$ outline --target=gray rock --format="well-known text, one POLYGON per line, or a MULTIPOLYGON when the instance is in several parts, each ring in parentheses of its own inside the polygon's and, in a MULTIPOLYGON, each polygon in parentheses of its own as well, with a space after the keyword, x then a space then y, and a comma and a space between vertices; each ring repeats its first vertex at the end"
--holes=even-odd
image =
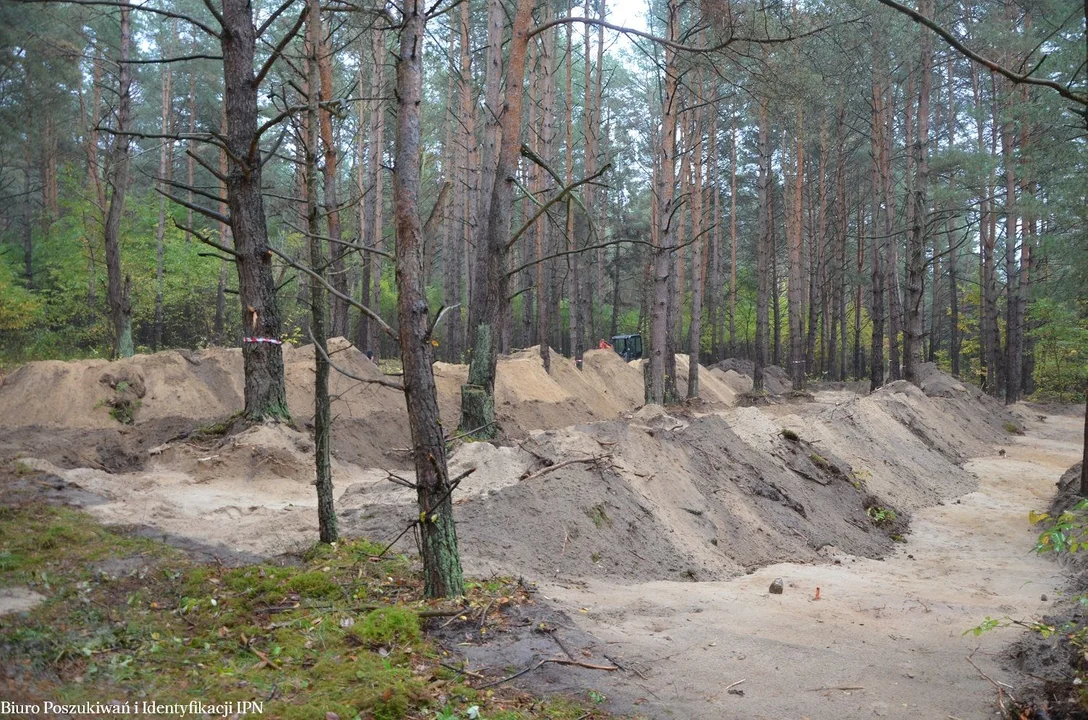
POLYGON ((768 591, 772 594, 783 594, 784 588, 784 582, 782 578, 776 578, 771 584, 768 591))

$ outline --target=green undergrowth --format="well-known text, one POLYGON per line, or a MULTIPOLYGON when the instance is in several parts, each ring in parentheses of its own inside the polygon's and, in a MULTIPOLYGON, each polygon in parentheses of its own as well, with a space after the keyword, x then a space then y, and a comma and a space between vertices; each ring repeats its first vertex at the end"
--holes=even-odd
POLYGON ((29 612, 0 617, 0 664, 12 669, 13 685, 26 701, 202 703, 261 702, 264 718, 323 718, 391 720, 402 718, 478 718, 494 720, 605 718, 590 697, 538 700, 505 686, 476 690, 471 685, 485 682, 457 671, 457 662, 425 634, 426 623, 441 624, 457 614, 503 623, 502 605, 532 601, 514 582, 496 579, 469 583, 469 596, 456 604, 421 601, 422 581, 406 558, 392 555, 376 560, 379 547, 361 540, 314 548, 292 567, 270 563, 231 568, 218 563, 197 563, 175 548, 105 528, 81 512, 36 503, 17 507, 0 507, 0 587, 26 587, 48 598, 29 612))

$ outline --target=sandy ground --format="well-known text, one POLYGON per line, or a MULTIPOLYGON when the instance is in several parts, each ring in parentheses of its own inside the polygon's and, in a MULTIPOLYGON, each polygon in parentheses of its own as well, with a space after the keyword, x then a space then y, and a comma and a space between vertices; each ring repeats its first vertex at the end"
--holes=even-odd
POLYGON ((979 477, 979 489, 954 502, 915 511, 909 537, 898 551, 883 561, 841 556, 836 564, 777 564, 727 582, 620 584, 589 580, 581 586, 544 585, 541 592, 602 643, 599 649, 630 669, 625 677, 609 676, 614 696, 658 717, 703 718, 831 719, 884 717, 970 720, 995 716, 995 687, 965 660, 969 655, 987 675, 999 681, 1010 675, 1001 666, 1001 650, 1014 636, 1010 629, 963 637, 963 632, 989 617, 1022 619, 1044 612, 1043 593, 1053 598, 1063 584, 1058 565, 1030 552, 1034 538, 1026 521, 1028 510, 1046 507, 1062 472, 1079 458, 1080 420, 1053 414, 1044 422, 1030 422, 1026 436, 1011 439, 1005 454, 976 458, 966 466, 979 477), (768 595, 768 586, 777 576, 786 580, 784 595, 768 595), (735 689, 744 695, 727 693, 728 685, 743 680, 735 689), (813 599, 818 586, 822 599, 813 599))
MULTIPOLYGON (((963 636, 987 617, 1020 619, 1042 614, 1063 585, 1060 566, 1033 554, 1027 511, 1048 507, 1058 477, 1080 457, 1081 417, 1013 410, 933 369, 919 387, 895 382, 870 395, 842 389, 817 393, 811 402, 776 401, 759 407, 734 407, 746 379, 728 367, 701 371, 704 404, 666 410, 642 405, 641 372, 608 351, 588 354, 584 373, 556 355, 548 375, 532 349, 502 359, 497 390, 502 443, 463 443, 451 454, 451 473, 477 468, 457 490, 455 509, 466 569, 477 575, 510 574, 539 582, 542 616, 523 626, 553 625, 590 658, 616 660, 625 670, 609 673, 555 666, 531 673, 523 680, 541 691, 595 688, 610 696, 617 709, 663 718, 825 719, 882 717, 966 720, 994 716, 995 686, 965 659, 968 655, 991 678, 1015 680, 1000 664, 1012 630, 963 636), (892 506, 902 515, 896 527, 874 527, 866 510, 892 506), (1025 437, 1007 434, 1013 420, 1026 425, 1025 437), (770 595, 767 586, 783 577, 785 594, 770 595)), ((238 352, 162 353, 121 362, 35 363, 11 375, 0 389, 0 455, 42 472, 34 481, 110 524, 142 526, 147 533, 230 559, 300 551, 316 540, 313 444, 306 426, 312 356, 306 348, 287 352, 288 392, 299 427, 259 425, 223 437, 186 434, 201 423, 226 417, 240 403, 238 352), (108 413, 107 403, 130 400, 137 424, 121 427, 108 413)), ((339 379, 334 474, 341 528, 348 534, 391 539, 418 513, 412 492, 388 482, 388 470, 409 476, 403 398, 385 387, 351 385, 339 379)), ((500 673, 557 649, 551 636, 526 630, 502 660, 492 640, 469 660, 500 673)), ((436 369, 444 417, 453 418, 464 367, 438 364, 436 369)), ((358 374, 378 372, 363 356, 345 345, 335 358, 358 374)), ((0 611, 21 609, 37 597, 0 594, 0 611)))

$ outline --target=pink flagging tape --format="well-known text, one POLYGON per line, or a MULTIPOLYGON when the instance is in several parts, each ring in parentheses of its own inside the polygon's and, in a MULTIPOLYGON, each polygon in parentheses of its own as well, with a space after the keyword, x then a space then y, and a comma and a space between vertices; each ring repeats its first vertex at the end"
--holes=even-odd
POLYGON ((254 337, 243 337, 243 343, 266 343, 276 345, 282 345, 282 341, 277 339, 272 338, 254 337))

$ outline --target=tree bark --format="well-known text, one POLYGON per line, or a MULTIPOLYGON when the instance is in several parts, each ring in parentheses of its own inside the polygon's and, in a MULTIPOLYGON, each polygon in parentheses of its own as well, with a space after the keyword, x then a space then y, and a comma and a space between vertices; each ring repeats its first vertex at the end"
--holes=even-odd
MULTIPOLYGON (((153 351, 157 351, 161 343, 164 329, 164 242, 166 222, 166 205, 167 199, 164 194, 159 196, 158 220, 156 230, 156 284, 153 333, 151 344, 153 351)), ((172 97, 172 78, 171 63, 166 63, 161 66, 161 109, 160 130, 163 135, 171 135, 172 97)), ((172 174, 173 156, 173 141, 165 140, 160 147, 159 168, 159 177, 163 179, 162 185, 165 192, 172 174)), ((173 44, 172 39, 176 31, 176 21, 171 25, 170 39, 166 44, 166 51, 169 56, 173 44)))
POLYGON ((769 271, 771 250, 770 227, 772 221, 770 202, 770 171, 772 159, 770 145, 770 130, 767 106, 764 101, 759 101, 758 120, 758 144, 759 164, 757 184, 758 202, 757 267, 757 314, 755 352, 753 376, 753 392, 760 395, 764 390, 764 368, 767 364, 769 339, 768 312, 770 285, 769 271))
MULTIPOLYGON (((879 238, 881 225, 878 220, 881 214, 881 196, 885 194, 886 186, 883 173, 885 145, 883 137, 886 128, 883 117, 884 91, 880 83, 880 71, 874 61, 872 119, 872 208, 870 225, 871 245, 870 255, 871 271, 871 292, 870 315, 872 326, 872 335, 870 355, 870 393, 876 390, 884 384, 884 284, 886 276, 881 267, 881 242, 879 238)), ((879 58, 882 50, 875 48, 873 53, 879 58)), ((886 221, 883 228, 886 234, 888 230, 886 221)))
POLYGON ((134 353, 132 330, 132 310, 130 296, 130 278, 122 273, 120 238, 120 227, 124 211, 126 193, 128 182, 130 137, 124 133, 130 130, 131 106, 131 66, 128 62, 131 42, 130 12, 128 7, 122 6, 120 16, 121 33, 118 60, 118 104, 116 126, 118 133, 114 135, 111 169, 108 183, 112 190, 105 220, 105 255, 107 270, 108 302, 113 329, 114 356, 131 357, 134 353))
POLYGON ((788 272, 788 313, 790 352, 789 357, 792 386, 796 392, 805 389, 804 328, 803 227, 803 198, 802 189, 804 177, 803 115, 800 108, 797 113, 794 148, 792 162, 794 166, 792 187, 788 182, 785 190, 790 198, 785 205, 787 214, 788 272))
MULTIPOLYGON (((315 373, 314 402, 315 483, 318 501, 319 538, 322 543, 335 543, 338 539, 338 530, 334 504, 330 441, 331 431, 331 403, 329 395, 329 370, 326 321, 327 296, 323 282, 326 263, 320 238, 317 162, 320 149, 319 136, 325 137, 325 129, 322 125, 319 99, 326 99, 321 57, 324 53, 319 0, 306 0, 309 10, 307 25, 309 54, 307 58, 308 126, 305 141, 306 187, 306 208, 310 267, 321 279, 310 283, 311 333, 314 344, 315 373)), ((328 216, 329 232, 334 221, 328 216)), ((329 163, 327 144, 325 159, 329 163)), ((329 196, 326 186, 326 204, 329 196)), ((333 163, 335 167, 335 149, 333 163)))
POLYGON ((501 115, 500 144, 485 234, 476 240, 487 246, 477 249, 486 254, 485 276, 477 278, 477 284, 482 284, 483 306, 474 326, 479 338, 481 326, 487 326, 490 341, 485 348, 479 341, 470 361, 470 383, 462 387, 462 399, 466 389, 478 388, 485 394, 492 410, 481 415, 474 414, 463 403, 460 430, 477 438, 494 436, 496 429, 493 422, 485 428, 487 415, 493 415, 495 378, 502 325, 509 307, 507 260, 515 180, 520 149, 525 69, 529 28, 534 0, 519 0, 512 33, 508 62, 506 97, 501 115))
MULTIPOLYGON (((903 354, 905 380, 919 385, 918 366, 922 359, 923 315, 923 278, 925 271, 924 255, 928 221, 929 124, 930 100, 933 66, 932 34, 923 31, 920 38, 921 50, 921 63, 917 112, 917 130, 911 150, 914 158, 914 178, 912 197, 911 227, 908 239, 906 272, 907 280, 906 317, 903 354)), ((919 0, 919 12, 929 18, 933 13, 933 0, 919 0)))
POLYGON ((420 542, 424 572, 424 592, 427 597, 457 597, 465 593, 452 507, 450 479, 448 475, 445 440, 440 422, 433 368, 433 351, 424 275, 422 226, 419 204, 424 40, 425 18, 422 0, 406 0, 400 35, 400 50, 397 62, 397 92, 398 106, 395 147, 394 202, 396 229, 396 273, 398 293, 397 306, 400 351, 404 372, 404 387, 412 439, 418 501, 420 508, 420 542))
MULTIPOLYGON (((703 117, 702 107, 694 110, 692 140, 692 234, 693 242, 691 319, 689 343, 689 360, 687 398, 693 400, 699 396, 699 367, 701 345, 704 283, 703 270, 704 247, 707 241, 702 237, 703 231, 703 129, 702 125, 703 117)), ((704 85, 701 71, 696 82, 700 90, 704 85)))
POLYGON ((287 420, 289 416, 285 389, 279 319, 262 193, 262 161, 258 139, 258 89, 254 73, 256 37, 251 4, 246 0, 223 0, 221 41, 225 83, 224 99, 227 121, 226 145, 229 150, 227 184, 243 321, 243 335, 252 341, 243 343, 245 416, 252 421, 266 419, 287 420))
MULTIPOLYGON (((324 163, 322 167, 326 228, 331 258, 329 266, 331 273, 330 283, 341 295, 349 296, 348 283, 344 260, 346 247, 339 242, 342 238, 342 226, 339 202, 338 151, 333 130, 333 108, 328 105, 322 105, 319 114, 320 134, 324 155, 324 163)), ((326 103, 332 100, 334 93, 332 73, 332 52, 319 17, 316 22, 317 62, 321 102, 326 103)), ((347 337, 349 332, 348 312, 349 304, 345 299, 333 295, 329 330, 332 337, 347 337)), ((316 21, 311 14, 310 22, 316 21)))
MULTIPOLYGON (((371 46, 373 61, 369 97, 370 111, 368 121, 367 188, 364 203, 364 246, 382 249, 384 177, 382 163, 384 148, 385 109, 382 95, 384 90, 385 48, 384 30, 376 26, 371 31, 371 46)), ((363 253, 362 302, 376 312, 380 312, 382 263, 381 256, 371 253, 363 253)), ((376 327, 366 314, 360 314, 356 345, 361 345, 362 349, 373 352, 376 358, 379 351, 376 327)))
MULTIPOLYGON (((535 269, 537 292, 537 341, 544 370, 550 374, 550 331, 553 314, 551 310, 554 290, 545 278, 546 264, 542 261, 551 246, 549 241, 551 228, 547 217, 540 219, 536 229, 536 264, 535 269)), ((546 33, 543 39, 544 83, 540 125, 540 152, 545 161, 551 162, 554 150, 555 126, 555 105, 556 99, 555 76, 558 70, 558 58, 556 52, 558 26, 546 33)), ((553 12, 551 4, 546 4, 544 22, 552 20, 553 12)), ((552 183, 544 179, 541 188, 552 183)))
MULTIPOLYGON (((662 99, 662 117, 658 151, 660 167, 657 181, 658 215, 658 244, 653 254, 654 290, 651 323, 650 356, 646 364, 645 397, 648 403, 663 404, 677 400, 675 377, 675 357, 671 341, 672 329, 669 325, 669 287, 675 260, 673 256, 676 249, 676 232, 674 212, 677 111, 677 95, 679 70, 677 53, 672 47, 665 46, 665 74, 662 99)), ((679 0, 668 0, 666 33, 669 40, 675 41, 679 34, 679 0)))

